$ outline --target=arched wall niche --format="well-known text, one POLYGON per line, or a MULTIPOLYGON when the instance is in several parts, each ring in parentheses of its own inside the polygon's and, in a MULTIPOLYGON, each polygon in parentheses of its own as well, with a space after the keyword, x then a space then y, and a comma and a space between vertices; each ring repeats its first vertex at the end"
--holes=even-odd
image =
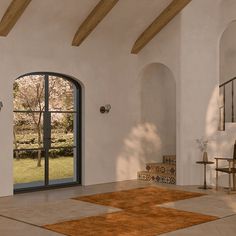
MULTIPOLYGON (((229 81, 235 77, 236 77, 236 45, 236 21, 234 20, 228 25, 222 34, 221 38, 220 39, 220 76, 219 83, 220 85, 225 84, 225 86, 221 87, 220 88, 220 107, 225 107, 225 115, 221 114, 221 120, 224 119, 226 123, 231 123, 233 114, 232 111, 232 89, 236 90, 236 85, 235 80, 233 83, 229 82, 229 81), (224 90, 225 92, 225 98, 224 95, 224 90)), ((234 102, 235 104, 235 99, 234 102)))
POLYGON ((236 65, 235 67, 236 61, 236 20, 233 20, 227 27, 224 31, 220 39, 220 84, 224 83, 228 81, 234 77, 236 77, 236 65))
POLYGON ((176 83, 173 74, 169 68, 165 65, 160 63, 152 63, 145 66, 142 71, 140 75, 141 79, 141 123, 144 127, 149 135, 145 135, 145 136, 141 142, 144 158, 147 162, 161 162, 163 155, 176 155, 176 83))

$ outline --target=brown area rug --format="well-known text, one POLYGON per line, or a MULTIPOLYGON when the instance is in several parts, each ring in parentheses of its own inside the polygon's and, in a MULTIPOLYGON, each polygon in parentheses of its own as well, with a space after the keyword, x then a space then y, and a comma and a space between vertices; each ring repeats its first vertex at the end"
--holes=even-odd
POLYGON ((98 216, 89 217, 78 220, 73 220, 45 226, 44 227, 50 230, 70 236, 153 236, 173 231, 198 224, 218 219, 216 217, 195 213, 160 207, 155 206, 158 204, 202 196, 203 194, 181 191, 155 187, 145 187, 147 188, 142 188, 116 192, 100 194, 75 198, 77 200, 109 206, 116 207, 124 210, 119 212, 105 214, 98 216))
POLYGON ((164 188, 158 187, 154 187, 150 186, 152 187, 147 187, 134 189, 126 190, 115 192, 98 194, 89 196, 83 196, 75 198, 74 199, 102 205, 114 207, 126 210, 133 207, 137 206, 141 206, 143 207, 156 205, 174 201, 187 199, 202 196, 206 194, 190 192, 175 190, 164 188))

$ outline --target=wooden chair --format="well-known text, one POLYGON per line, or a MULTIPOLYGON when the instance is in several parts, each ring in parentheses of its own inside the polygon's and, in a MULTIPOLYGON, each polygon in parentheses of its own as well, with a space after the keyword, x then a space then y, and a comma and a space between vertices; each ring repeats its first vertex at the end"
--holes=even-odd
POLYGON ((220 172, 227 173, 229 177, 229 190, 228 192, 230 193, 232 189, 231 186, 231 176, 233 176, 233 191, 236 191, 236 181, 235 177, 236 171, 236 143, 235 141, 234 147, 233 158, 215 158, 216 160, 216 188, 218 191, 218 172, 220 172), (228 166, 226 167, 219 167, 219 160, 226 161, 228 162, 228 166))

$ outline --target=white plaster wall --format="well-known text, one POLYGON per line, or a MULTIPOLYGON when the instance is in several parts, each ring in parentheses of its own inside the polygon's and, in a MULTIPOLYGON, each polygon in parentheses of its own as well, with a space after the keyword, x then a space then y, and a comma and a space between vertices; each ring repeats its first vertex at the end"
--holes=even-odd
MULTIPOLYGON (((219 55, 220 51, 220 38, 230 22, 236 19, 236 0, 193 0, 182 12, 179 16, 174 19, 139 55, 139 61, 140 67, 148 62, 161 62, 170 67, 177 82, 177 184, 186 185, 201 184, 203 174, 202 166, 198 166, 195 162, 201 159, 201 154, 197 147, 195 140, 202 137, 208 138, 210 142, 208 151, 210 160, 214 160, 214 156, 227 156, 231 153, 234 142, 232 137, 235 137, 235 129, 227 129, 223 134, 217 131, 219 115, 218 105, 219 101, 220 61, 219 55)), ((210 166, 208 174, 208 180, 211 184, 215 184, 215 175, 214 166, 210 166)), ((223 180, 222 184, 227 184, 223 180)))
MULTIPOLYGON (((141 92, 140 73, 145 66, 151 63, 162 63, 170 69, 176 82, 177 171, 177 184, 200 184, 202 180, 202 168, 194 163, 201 158, 194 139, 204 136, 209 137, 211 141, 209 152, 211 159, 214 155, 226 153, 233 146, 232 139, 234 131, 228 136, 226 132, 224 139, 227 144, 220 152, 216 149, 219 145, 218 120, 218 88, 220 75, 219 68, 219 43, 222 33, 230 22, 236 19, 236 0, 194 0, 172 21, 137 55, 131 55, 130 51, 134 42, 139 35, 156 16, 171 1, 159 0, 139 1, 135 0, 121 0, 105 19, 79 48, 70 47, 70 44, 78 26, 98 1, 94 0, 70 0, 70 4, 64 4, 64 0, 56 0, 42 1, 33 1, 7 38, 0 38, 0 69, 1 73, 0 82, 0 98, 4 103, 4 107, 0 115, 0 130, 1 134, 0 143, 0 196, 12 194, 13 183, 12 178, 12 88, 13 80, 20 75, 33 71, 52 71, 69 75, 79 79, 84 85, 84 117, 83 121, 84 133, 83 166, 84 164, 83 184, 92 184, 130 179, 135 179, 137 171, 143 168, 142 163, 146 161, 140 157, 140 136, 142 129, 139 125, 141 118, 141 92), (99 110, 99 105, 110 103, 112 107, 111 113, 107 115, 100 115, 99 110)), ((211 183, 215 183, 213 169, 208 176, 211 183)))
MULTIPOLYGON (((189 6, 188 10, 184 12, 182 16, 181 69, 181 78, 182 90, 180 102, 182 109, 182 122, 180 152, 182 153, 181 160, 178 170, 179 174, 179 181, 183 184, 199 184, 201 180, 201 168, 193 163, 200 158, 200 154, 196 147, 194 140, 199 137, 204 136, 210 140, 209 151, 210 159, 214 160, 214 156, 218 156, 227 155, 233 144, 231 140, 231 136, 230 132, 235 132, 227 129, 224 142, 228 143, 227 147, 219 151, 218 147, 222 141, 218 138, 221 134, 217 131, 219 115, 218 107, 220 71, 219 60, 220 45, 219 42, 223 31, 236 15, 231 9, 235 9, 236 5, 236 1, 217 1, 213 0, 201 1, 193 1, 189 6)), ((215 176, 214 165, 209 172, 209 182, 215 184, 215 176)))
MULTIPOLYGON (((218 53, 219 49, 218 41, 220 36, 218 30, 218 20, 219 1, 211 1, 213 0, 201 1, 192 1, 186 10, 183 12, 181 20, 181 63, 180 67, 181 81, 181 93, 180 97, 181 115, 180 146, 180 154, 178 169, 178 182, 182 184, 200 184, 202 177, 202 167, 195 164, 196 160, 201 160, 201 154, 197 147, 195 140, 202 137, 213 138, 218 128, 218 106, 217 102, 218 98, 219 70, 218 53)), ((210 158, 213 158, 214 153, 209 150, 210 158)))
MULTIPOLYGON (((137 57, 130 54, 131 47, 139 33, 154 19, 156 15, 163 10, 170 1, 162 0, 150 0, 148 5, 145 1, 127 0, 121 0, 78 49, 71 46, 72 39, 79 25, 99 0, 70 0, 70 5, 63 0, 50 0, 44 1, 36 0, 31 3, 7 38, 0 38, 0 55, 1 59, 0 68, 1 73, 0 82, 0 99, 4 104, 4 108, 0 114, 0 130, 1 134, 0 151, 0 196, 11 195, 13 190, 12 167, 12 122, 13 118, 12 111, 12 87, 14 79, 23 74, 38 71, 46 71, 62 73, 78 79, 83 85, 84 100, 83 127, 84 138, 83 149, 83 184, 87 185, 131 179, 136 179, 137 171, 143 168, 137 151, 140 138, 137 130, 140 119, 140 103, 139 82, 137 66, 137 57), (110 113, 106 115, 99 114, 99 106, 111 103, 112 108, 110 113)), ((0 13, 3 14, 10 1, 4 0, 0 13)))

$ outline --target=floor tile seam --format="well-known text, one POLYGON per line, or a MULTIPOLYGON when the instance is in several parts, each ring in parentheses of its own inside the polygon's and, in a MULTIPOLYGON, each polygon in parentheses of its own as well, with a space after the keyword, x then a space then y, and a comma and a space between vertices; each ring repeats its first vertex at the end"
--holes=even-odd
MULTIPOLYGON (((202 203, 203 202, 198 203, 200 202, 188 202, 183 200, 183 201, 182 203, 182 199, 181 201, 169 202, 164 203, 160 204, 156 204, 156 206, 167 206, 176 207, 174 206, 179 207, 186 206, 186 205, 188 206, 189 204, 194 205, 192 204, 197 205, 201 205, 202 203), (175 204, 177 205, 172 205, 175 204), (180 204, 182 205, 179 205, 180 204)), ((220 208, 224 209, 223 208, 227 209, 228 208, 232 209, 229 205, 228 207, 222 206, 215 206, 216 208, 220 208)), ((223 202, 225 206, 228 203, 223 202)))
POLYGON ((178 191, 187 192, 199 194, 205 195, 207 196, 212 194, 210 193, 208 193, 196 190, 178 188, 179 187, 175 188, 177 187, 167 186, 157 185, 153 184, 155 185, 145 186, 148 187, 153 187, 160 188, 165 190, 169 190, 178 191))
MULTIPOLYGON (((106 201, 105 203, 101 203, 97 202, 96 203, 84 200, 81 200, 74 198, 71 200, 82 202, 93 204, 99 206, 104 206, 110 208, 112 208, 118 211, 123 211, 134 208, 135 207, 137 207, 141 205, 137 205, 124 208, 120 208, 106 204, 106 201)), ((175 209, 174 207, 169 207, 168 204, 175 203, 181 201, 189 200, 190 199, 202 197, 203 196, 197 196, 193 197, 184 199, 176 200, 178 201, 168 202, 158 204, 146 202, 148 204, 143 207, 147 206, 150 207, 162 207, 172 209, 174 208, 175 209)), ((200 214, 202 213, 194 212, 192 213, 196 213, 200 214)), ((178 210, 177 208, 176 210, 178 210)), ((179 210, 181 210, 180 208, 179 210)))
POLYGON ((229 215, 221 217, 220 219, 219 217, 219 221, 221 219, 225 219, 231 217, 236 216, 236 213, 229 215))
MULTIPOLYGON (((110 208, 112 210, 117 210, 115 211, 123 210, 119 208, 106 205, 103 205, 95 203, 84 201, 73 199, 67 199, 67 201, 71 201, 71 203, 75 203, 82 204, 85 206, 94 207, 92 206, 97 206, 105 208, 110 208)), ((9 211, 9 209, 12 211, 16 210, 25 209, 29 209, 33 207, 31 206, 15 207, 17 206, 9 208, 8 208, 4 208, 0 209, 0 215, 3 214, 4 216, 4 211, 10 212, 9 211)), ((53 204, 49 203, 48 202, 43 204, 39 204, 38 207, 45 207, 53 205, 56 205, 61 202, 58 201, 54 203, 53 204)))
MULTIPOLYGON (((185 202, 193 200, 194 201, 196 200, 197 201, 200 197, 202 201, 202 198, 213 199, 214 199, 213 197, 203 196, 197 196, 195 197, 189 198, 177 200, 175 201, 167 202, 159 204, 156 205, 165 205, 177 203, 181 203, 187 201, 185 202)), ((217 201, 220 200, 219 198, 217 201)), ((223 203, 223 200, 222 201, 223 203)))
MULTIPOLYGON (((35 224, 25 221, 21 220, 11 217, 0 214, 0 217, 11 220, 21 223, 31 226, 42 229, 47 231, 52 232, 52 231, 46 228, 44 228, 44 226, 39 225, 35 224)), ((65 235, 67 234, 63 234, 61 233, 59 234, 65 235)))
MULTIPOLYGON (((176 209, 183 210, 180 208, 186 207, 186 205, 184 206, 173 206, 168 204, 170 203, 163 203, 165 204, 155 205, 158 207, 163 207, 176 209)), ((226 210, 232 210, 232 208, 228 209, 222 206, 215 206, 214 208, 216 209, 228 211, 226 210)), ((234 213, 235 215, 236 213, 236 212, 234 213)), ((195 212, 198 213, 200 212, 195 212)))
MULTIPOLYGON (((39 207, 43 207, 49 205, 53 205, 60 204, 60 203, 65 201, 69 201, 73 200, 70 198, 66 198, 68 199, 62 199, 54 201, 52 200, 53 201, 49 201, 43 202, 45 201, 40 202, 34 201, 36 202, 32 202, 32 204, 37 202, 37 206, 39 207)), ((27 204, 20 207, 19 206, 15 206, 7 207, 7 211, 8 209, 13 210, 23 208, 32 208, 32 205, 27 203, 27 204)), ((0 207, 0 211, 3 210, 5 210, 4 207, 0 207)))
MULTIPOLYGON (((182 209, 179 207, 174 207, 164 206, 158 205, 160 206, 156 206, 162 208, 173 209, 182 211, 194 213, 198 214, 202 214, 203 215, 217 217, 218 219, 216 220, 225 218, 230 217, 236 215, 236 212, 232 214, 225 214, 222 216, 216 214, 212 214, 207 212, 201 212, 191 211, 183 209, 182 209)), ((217 208, 221 210, 221 209, 225 210, 222 208, 217 208)))
MULTIPOLYGON (((110 214, 117 213, 125 211, 124 209, 118 208, 114 208, 113 206, 113 209, 115 211, 107 212, 102 212, 98 214, 85 216, 81 217, 76 217, 75 215, 74 219, 63 219, 63 221, 59 221, 54 223, 49 224, 57 224, 69 221, 80 220, 91 217, 96 217, 110 214)), ((7 219, 12 220, 29 225, 40 228, 45 229, 47 229, 43 227, 45 226, 43 223, 43 225, 31 223, 27 221, 18 219, 10 216, 5 215, 0 212, 0 217, 6 218, 7 219)), ((106 206, 105 205, 93 204, 101 207, 112 208, 112 207, 106 206)), ((89 203, 92 204, 94 203, 89 203)))
POLYGON ((218 219, 213 220, 199 224, 184 228, 185 229, 192 228, 193 227, 197 227, 202 224, 207 224, 218 221, 226 219, 231 217, 236 216, 236 214, 231 214, 233 215, 230 215, 222 217, 218 217, 218 219))
MULTIPOLYGON (((176 232, 182 230, 187 230, 196 227, 194 228, 199 227, 200 227, 200 225, 206 224, 213 223, 217 221, 223 220, 227 218, 229 218, 235 216, 236 216, 236 214, 233 214, 228 216, 222 217, 220 219, 220 217, 217 219, 202 223, 195 225, 190 226, 185 228, 179 229, 171 232, 169 233, 176 232)), ((166 233, 164 234, 156 235, 159 236, 166 235, 166 233)))
MULTIPOLYGON (((123 208, 116 208, 120 210, 119 211, 109 212, 102 213, 97 215, 86 216, 76 219, 70 219, 66 220, 66 219, 63 221, 50 224, 48 225, 63 223, 63 222, 74 221, 81 220, 92 217, 103 217, 109 215, 117 214, 122 213, 126 213, 138 216, 144 214, 141 212, 143 208, 144 209, 146 208, 144 207, 139 210, 135 210, 135 207, 138 207, 136 206, 133 207, 123 208)), ((188 213, 197 214, 209 217, 212 217, 217 218, 212 221, 220 219, 219 218, 218 216, 210 215, 205 214, 196 212, 189 211, 178 209, 169 208, 165 207, 157 207, 155 208, 159 208, 179 211, 188 213)), ((42 226, 43 227, 46 225, 42 226)))
POLYGON ((108 210, 111 209, 109 210, 114 210, 116 212, 123 211, 124 209, 108 205, 96 203, 91 202, 87 201, 80 200, 74 199, 70 199, 76 202, 88 203, 89 204, 100 207, 108 208, 108 210))
POLYGON ((157 206, 168 205, 169 204, 178 203, 191 200, 195 200, 199 198, 203 197, 205 196, 195 196, 197 197, 193 197, 184 199, 180 199, 175 201, 171 201, 158 204, 155 205, 157 206))
POLYGON ((158 206, 157 208, 171 209, 183 212, 189 213, 202 215, 203 216, 213 217, 217 218, 212 221, 220 219, 220 217, 215 215, 211 215, 203 213, 191 211, 180 209, 166 207, 162 207, 158 206))

